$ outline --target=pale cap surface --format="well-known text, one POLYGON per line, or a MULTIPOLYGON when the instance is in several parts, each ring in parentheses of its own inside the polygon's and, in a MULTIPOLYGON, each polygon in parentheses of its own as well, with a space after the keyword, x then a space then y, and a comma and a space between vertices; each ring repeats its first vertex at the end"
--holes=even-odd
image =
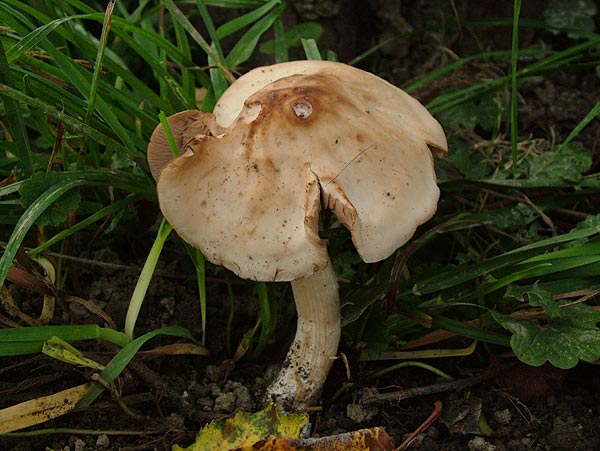
POLYGON ((364 261, 373 262, 386 258, 411 237, 416 228, 434 215, 439 195, 429 146, 446 150, 446 140, 441 127, 420 103, 399 89, 372 74, 339 63, 302 61, 256 69, 241 77, 224 93, 215 109, 216 122, 225 128, 222 135, 198 134, 183 146, 181 156, 168 163, 160 173, 158 184, 160 206, 165 216, 182 238, 202 251, 208 260, 226 267, 245 278, 259 280, 292 280, 310 275, 327 264, 326 248, 318 235, 318 216, 321 208, 330 208, 351 232, 354 244, 364 261))

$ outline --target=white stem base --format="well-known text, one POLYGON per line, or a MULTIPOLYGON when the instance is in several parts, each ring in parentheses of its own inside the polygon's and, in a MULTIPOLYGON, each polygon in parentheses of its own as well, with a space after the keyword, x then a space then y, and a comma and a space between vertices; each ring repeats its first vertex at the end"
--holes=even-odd
POLYGON ((308 277, 291 282, 297 310, 298 318, 296 334, 279 375, 267 390, 267 401, 275 403, 281 411, 301 411, 317 402, 324 383, 336 357, 341 333, 340 306, 337 279, 330 262, 324 269, 308 277))

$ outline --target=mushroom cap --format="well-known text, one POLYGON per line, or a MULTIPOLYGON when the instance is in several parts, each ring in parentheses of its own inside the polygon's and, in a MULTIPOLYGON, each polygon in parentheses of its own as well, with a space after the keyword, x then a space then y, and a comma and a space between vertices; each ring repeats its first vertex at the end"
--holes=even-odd
MULTIPOLYGON (((236 81, 223 95, 215 111, 216 123, 228 128, 220 135, 201 133, 185 142, 181 155, 161 169, 157 187, 161 209, 167 219, 183 239, 201 250, 209 261, 225 266, 243 278, 270 281, 292 280, 308 276, 326 266, 328 260, 326 248, 318 234, 318 218, 321 208, 329 208, 351 232, 353 243, 364 261, 373 262, 386 258, 411 237, 417 227, 434 214, 439 196, 430 146, 446 150, 446 140, 441 127, 420 103, 401 90, 373 75, 340 63, 304 61, 282 64, 253 70, 236 81)), ((209 113, 198 116, 204 123, 214 120, 209 113)), ((160 126, 153 136, 155 142, 161 141, 160 126)))
MULTIPOLYGON (((206 114, 196 110, 187 110, 168 117, 168 123, 172 133, 177 149, 181 150, 188 141, 192 138, 199 135, 217 135, 221 133, 222 129, 216 122, 213 114, 206 114)), ((155 128, 155 129, 150 139, 147 151, 147 159, 150 170, 155 180, 157 180, 160 173, 167 164, 174 159, 173 153, 165 133, 161 125, 155 128)))
POLYGON ((339 62, 307 60, 282 63, 257 68, 248 72, 235 81, 222 95, 214 108, 213 113, 218 124, 223 127, 229 127, 242 111, 245 102, 251 95, 277 80, 294 75, 308 75, 324 73, 339 77, 357 88, 356 100, 360 101, 359 92, 363 92, 364 110, 369 110, 369 106, 376 106, 378 111, 385 115, 392 115, 397 114, 398 120, 402 120, 405 130, 413 132, 436 150, 447 152, 446 137, 440 125, 418 101, 402 90, 373 74, 339 62))

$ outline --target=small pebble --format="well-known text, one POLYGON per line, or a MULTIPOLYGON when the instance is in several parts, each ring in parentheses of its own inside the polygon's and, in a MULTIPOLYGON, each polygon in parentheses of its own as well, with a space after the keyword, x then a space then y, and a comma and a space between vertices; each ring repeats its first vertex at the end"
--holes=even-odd
POLYGON ((505 409, 503 410, 494 411, 493 414, 493 419, 500 424, 504 425, 508 425, 510 422, 512 418, 511 414, 509 409, 505 409))
POLYGON ((470 440, 467 444, 469 451, 495 451, 496 447, 486 441, 483 437, 478 436, 470 440))
POLYGON ((225 379, 227 370, 224 366, 208 365, 206 368, 205 373, 206 379, 210 382, 220 382, 225 379))
POLYGON ((185 419, 183 415, 175 413, 171 413, 166 419, 166 423, 170 429, 184 429, 185 425, 185 419))
POLYGON ((214 407, 215 411, 219 412, 230 413, 234 411, 235 407, 236 397, 232 391, 228 393, 222 393, 215 398, 214 407))
POLYGON ((371 407, 365 406, 358 404, 348 404, 346 408, 346 413, 347 417, 354 421, 358 423, 365 422, 371 420, 374 416, 378 414, 378 409, 375 407, 371 407))
POLYGON ((238 382, 228 381, 223 389, 234 394, 236 399, 235 404, 235 411, 244 411, 248 412, 254 410, 254 404, 253 397, 248 388, 244 385, 238 382))
POLYGON ((81 439, 76 439, 74 443, 74 451, 85 451, 86 446, 85 442, 81 439))
POLYGON ((102 434, 98 436, 96 443, 96 447, 99 448, 106 448, 110 445, 110 441, 109 437, 105 434, 102 434))
POLYGON ((436 439, 439 437, 440 433, 438 429, 434 424, 427 429, 426 433, 428 437, 435 440, 436 439))

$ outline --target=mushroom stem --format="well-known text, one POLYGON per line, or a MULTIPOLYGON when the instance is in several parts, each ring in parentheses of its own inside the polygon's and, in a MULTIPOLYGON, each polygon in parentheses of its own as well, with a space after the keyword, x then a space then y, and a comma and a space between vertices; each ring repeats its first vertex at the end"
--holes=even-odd
POLYGON ((291 282, 298 316, 296 334, 289 350, 282 369, 276 379, 267 390, 267 400, 273 402, 283 411, 301 411, 314 404, 320 395, 324 383, 336 357, 341 333, 340 306, 337 279, 329 259, 326 267, 310 276, 291 282))

